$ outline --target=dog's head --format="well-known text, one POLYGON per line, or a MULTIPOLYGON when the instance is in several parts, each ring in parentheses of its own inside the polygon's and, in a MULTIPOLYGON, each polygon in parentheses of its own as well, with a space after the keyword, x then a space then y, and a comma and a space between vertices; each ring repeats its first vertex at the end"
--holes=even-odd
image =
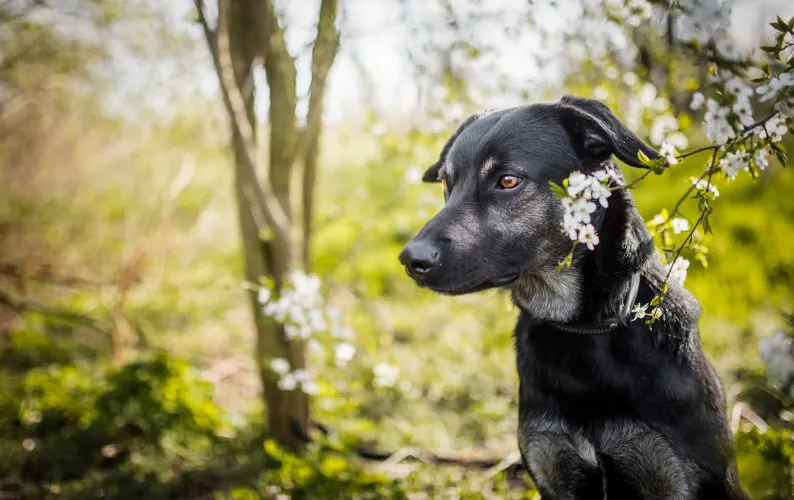
MULTIPOLYGON (((487 113, 471 117, 462 124, 445 146, 438 161, 427 170, 422 180, 443 183, 446 205, 405 247, 399 257, 408 274, 420 285, 441 293, 462 294, 510 284, 525 276, 554 269, 561 258, 569 252, 572 243, 561 230, 563 210, 560 201, 550 189, 549 182, 559 183, 575 170, 588 173, 599 169, 614 156, 634 167, 644 167, 637 158, 640 150, 652 159, 658 155, 622 124, 605 104, 594 100, 566 97, 554 104, 536 104, 487 113)), ((603 209, 593 215, 596 228, 603 220, 603 209)))

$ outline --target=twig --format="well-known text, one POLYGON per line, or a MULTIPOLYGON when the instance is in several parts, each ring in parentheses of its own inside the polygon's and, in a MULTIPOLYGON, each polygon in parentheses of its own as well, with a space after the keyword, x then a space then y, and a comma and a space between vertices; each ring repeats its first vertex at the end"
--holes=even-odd
MULTIPOLYGON (((663 282, 663 286, 668 283, 676 261, 683 250, 691 240, 697 227, 701 224, 709 209, 707 200, 706 205, 684 241, 678 248, 673 258, 668 271, 663 282)), ((710 166, 707 171, 708 179, 706 189, 706 197, 711 184, 711 180, 715 166, 716 166, 717 149, 714 149, 710 166)))
POLYGON ((737 137, 716 145, 705 146, 683 154, 676 156, 679 160, 684 159, 695 154, 706 151, 712 150, 716 151, 725 146, 742 138, 751 131, 760 126, 764 126, 767 122, 779 113, 776 111, 772 111, 764 117, 753 123, 743 127, 741 134, 737 137))
POLYGON ((110 329, 101 326, 97 320, 88 316, 69 310, 51 307, 40 303, 28 300, 16 300, 4 292, 0 291, 0 305, 4 305, 19 314, 30 311, 39 313, 48 316, 57 317, 83 325, 103 334, 109 334, 110 329))
POLYGON ((4 275, 16 279, 30 279, 48 284, 69 287, 77 287, 82 286, 95 288, 99 288, 112 285, 111 284, 74 276, 54 274, 52 271, 45 267, 41 268, 30 274, 26 274, 21 267, 14 264, 0 264, 0 275, 4 275))

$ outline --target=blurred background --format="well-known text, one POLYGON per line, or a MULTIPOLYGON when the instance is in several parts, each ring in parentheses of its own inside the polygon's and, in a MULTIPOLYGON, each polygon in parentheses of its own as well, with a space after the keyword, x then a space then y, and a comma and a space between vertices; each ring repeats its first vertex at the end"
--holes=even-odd
MULTIPOLYGON (((0 412, 0 498, 535 498, 530 479, 516 467, 516 381, 512 331, 517 314, 506 293, 494 291, 452 299, 417 289, 396 260, 402 245, 444 204, 440 187, 420 180, 460 121, 484 109, 557 99, 565 93, 602 99, 654 147, 667 138, 682 152, 706 144, 701 111, 690 110, 691 95, 709 88, 708 68, 690 49, 717 33, 727 52, 759 60, 772 34, 769 22, 794 15, 794 4, 784 0, 709 0, 668 3, 639 0, 353 0, 192 2, 188 0, 1 0, 0 5, 0 412), (256 186, 266 184, 288 218, 282 228, 262 214, 256 186)), ((706 259, 692 259, 686 285, 702 303, 701 336, 704 349, 721 374, 728 394, 742 480, 752 498, 794 499, 792 313, 794 274, 794 172, 773 161, 757 179, 720 180, 706 259)), ((634 195, 646 220, 673 206, 708 158, 702 157, 643 181, 634 195)))

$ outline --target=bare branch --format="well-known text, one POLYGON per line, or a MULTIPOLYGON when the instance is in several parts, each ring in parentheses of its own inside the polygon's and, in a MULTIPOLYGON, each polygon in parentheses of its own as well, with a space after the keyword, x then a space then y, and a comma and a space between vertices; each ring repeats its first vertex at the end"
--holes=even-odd
MULTIPOLYGON (((230 0, 218 0, 218 27, 214 35, 203 14, 203 10, 199 8, 199 14, 210 51, 214 45, 213 60, 218 76, 224 103, 230 118, 234 135, 239 139, 244 149, 243 162, 249 178, 252 192, 248 200, 261 215, 254 220, 265 220, 276 235, 276 243, 280 248, 281 258, 287 261, 292 259, 293 254, 288 214, 273 193, 269 179, 259 179, 256 173, 257 148, 252 124, 248 120, 243 97, 235 81, 230 50, 228 27, 228 13, 230 0)), ((198 8, 202 4, 201 0, 194 0, 198 8)), ((267 229, 260 226, 260 230, 267 229)))
POLYGON ((302 198, 302 219, 303 223, 302 254, 304 265, 308 266, 309 260, 309 252, 312 228, 312 217, 318 158, 319 154, 319 141, 322 125, 322 114, 327 77, 339 48, 340 40, 340 34, 335 25, 337 14, 337 0, 322 0, 320 8, 318 26, 312 54, 311 79, 306 127, 302 135, 298 154, 303 160, 302 198))

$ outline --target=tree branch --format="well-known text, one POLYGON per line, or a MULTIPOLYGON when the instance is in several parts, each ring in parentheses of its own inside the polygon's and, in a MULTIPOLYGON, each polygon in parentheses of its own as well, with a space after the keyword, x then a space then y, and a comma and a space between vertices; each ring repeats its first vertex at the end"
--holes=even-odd
POLYGON ((105 335, 110 335, 110 329, 100 325, 98 321, 88 316, 66 309, 52 307, 34 301, 26 300, 17 300, 0 290, 0 304, 5 306, 18 314, 30 311, 39 313, 46 316, 56 317, 85 326, 105 335))
MULTIPOLYGON (((265 220, 276 236, 276 243, 280 248, 280 258, 288 262, 293 258, 292 241, 288 214, 273 193, 269 179, 259 179, 256 172, 257 149, 254 130, 247 116, 243 97, 235 81, 230 50, 228 27, 228 13, 230 0, 218 0, 218 27, 214 32, 209 26, 203 12, 203 0, 194 0, 208 45, 213 55, 213 60, 220 84, 222 97, 232 125, 233 133, 243 146, 244 153, 242 158, 251 186, 251 193, 247 198, 253 209, 260 214, 255 220, 265 220)), ((266 227, 260 227, 260 231, 265 231, 266 227)))
POLYGON ((302 134, 298 153, 303 161, 302 198, 302 258, 308 270, 312 227, 312 218, 319 151, 319 140, 321 133, 325 90, 328 76, 340 44, 340 34, 335 25, 337 14, 337 0, 322 0, 320 8, 317 32, 312 53, 311 79, 306 126, 302 134))

